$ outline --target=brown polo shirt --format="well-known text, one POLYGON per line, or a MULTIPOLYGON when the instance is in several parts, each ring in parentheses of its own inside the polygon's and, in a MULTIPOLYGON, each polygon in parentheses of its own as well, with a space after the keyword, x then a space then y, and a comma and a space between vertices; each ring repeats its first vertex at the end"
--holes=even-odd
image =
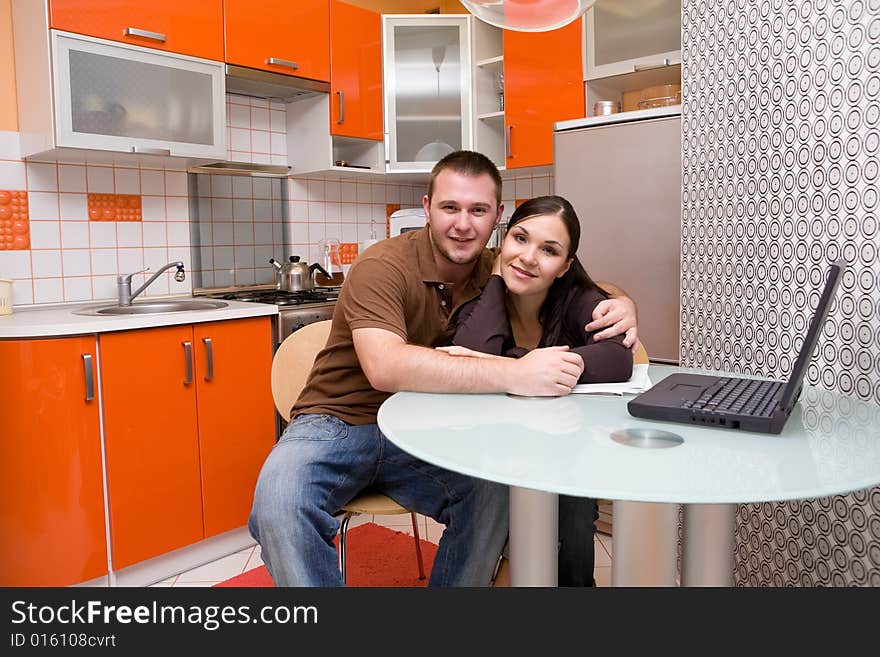
MULTIPOLYGON (((391 394, 373 389, 359 363, 352 340, 352 330, 362 328, 379 328, 393 332, 410 344, 431 347, 446 331, 450 315, 454 310, 452 284, 440 280, 434 259, 428 228, 376 243, 357 258, 344 282, 334 312, 328 343, 318 355, 305 387, 293 408, 293 415, 327 413, 355 425, 375 423, 379 407, 391 394)), ((491 271, 493 255, 485 249, 463 291, 459 305, 478 296, 491 271)))

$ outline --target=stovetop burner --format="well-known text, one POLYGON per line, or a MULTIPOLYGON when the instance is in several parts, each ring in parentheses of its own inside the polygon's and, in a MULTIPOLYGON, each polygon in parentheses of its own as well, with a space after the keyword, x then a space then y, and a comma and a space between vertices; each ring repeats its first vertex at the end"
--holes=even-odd
POLYGON ((235 300, 248 302, 271 303, 280 307, 289 306, 296 306, 334 301, 338 298, 339 288, 327 288, 290 292, 274 289, 252 290, 241 290, 221 293, 207 294, 208 297, 229 300, 235 300))

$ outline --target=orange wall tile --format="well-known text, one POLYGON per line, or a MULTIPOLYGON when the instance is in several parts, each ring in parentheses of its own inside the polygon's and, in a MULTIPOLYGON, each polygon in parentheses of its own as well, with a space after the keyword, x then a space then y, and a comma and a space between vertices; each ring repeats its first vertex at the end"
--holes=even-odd
POLYGON ((0 0, 0 130, 13 131, 18 131, 17 100, 14 57, 13 50, 11 0, 0 0))

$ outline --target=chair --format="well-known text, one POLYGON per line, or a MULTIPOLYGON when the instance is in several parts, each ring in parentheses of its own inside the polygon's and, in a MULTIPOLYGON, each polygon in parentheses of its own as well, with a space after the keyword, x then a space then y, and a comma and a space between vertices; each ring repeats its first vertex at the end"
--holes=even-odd
POLYGON ((646 349, 641 341, 638 342, 637 348, 633 356, 633 364, 649 364, 649 358, 646 349))
MULTIPOLYGON (((271 369, 271 388, 276 409, 285 421, 289 421, 290 411, 305 384, 317 354, 326 344, 332 320, 325 320, 309 324, 294 332, 284 340, 275 353, 271 369)), ((343 581, 347 580, 346 537, 350 519, 357 514, 391 515, 411 513, 419 575, 419 579, 425 579, 425 575, 416 515, 387 496, 375 491, 367 490, 362 492, 342 507, 343 516, 340 529, 339 563, 343 581)))

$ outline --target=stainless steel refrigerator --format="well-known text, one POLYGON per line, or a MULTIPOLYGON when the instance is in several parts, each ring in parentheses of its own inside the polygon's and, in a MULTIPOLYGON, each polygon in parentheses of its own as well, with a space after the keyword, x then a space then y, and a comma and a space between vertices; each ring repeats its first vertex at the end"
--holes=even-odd
POLYGON ((578 256, 593 280, 610 282, 620 287, 634 299, 638 308, 639 334, 652 361, 679 363, 681 211, 681 134, 680 105, 559 122, 555 125, 554 140, 555 193, 569 199, 578 214, 582 228, 578 256))

